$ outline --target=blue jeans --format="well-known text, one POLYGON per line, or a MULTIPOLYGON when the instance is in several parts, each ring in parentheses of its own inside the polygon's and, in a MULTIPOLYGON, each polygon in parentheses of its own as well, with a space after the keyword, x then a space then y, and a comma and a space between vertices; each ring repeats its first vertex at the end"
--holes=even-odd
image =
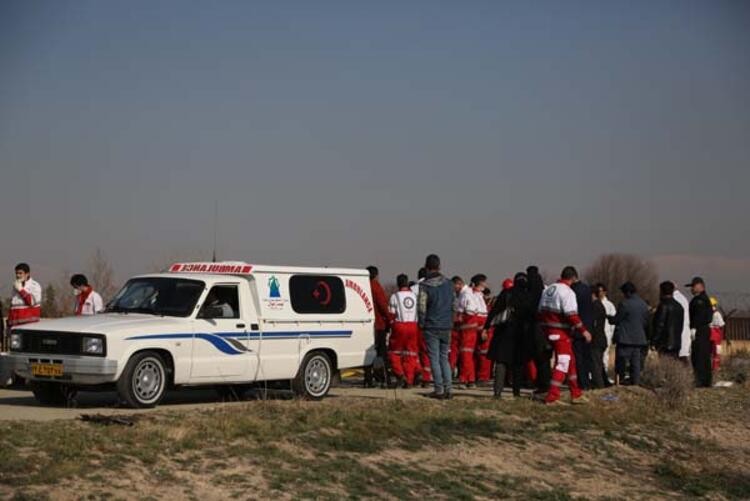
POLYGON ((434 391, 439 394, 452 391, 452 373, 449 361, 450 343, 450 338, 451 334, 450 330, 427 330, 423 334, 427 348, 431 366, 434 385, 434 391))

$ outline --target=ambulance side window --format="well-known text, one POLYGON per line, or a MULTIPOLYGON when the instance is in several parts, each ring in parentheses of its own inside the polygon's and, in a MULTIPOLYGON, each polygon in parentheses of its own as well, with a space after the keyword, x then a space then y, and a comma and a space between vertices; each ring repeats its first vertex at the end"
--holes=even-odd
POLYGON ((343 282, 339 277, 320 275, 295 275, 290 278, 289 284, 291 304, 294 311, 301 314, 342 314, 346 309, 346 296, 343 282))
POLYGON ((218 285, 211 288, 198 315, 198 318, 223 318, 236 319, 240 318, 239 299, 237 286, 233 285, 218 285))

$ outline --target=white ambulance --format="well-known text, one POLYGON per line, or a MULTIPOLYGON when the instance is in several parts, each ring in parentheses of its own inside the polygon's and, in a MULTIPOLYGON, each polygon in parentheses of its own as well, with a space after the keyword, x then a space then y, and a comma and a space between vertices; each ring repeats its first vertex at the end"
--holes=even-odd
POLYGON ((61 404, 76 390, 116 388, 121 400, 132 407, 151 407, 158 404, 169 387, 208 385, 226 389, 232 385, 242 388, 261 381, 289 381, 295 393, 310 399, 319 399, 326 395, 337 371, 371 364, 375 355, 373 345, 373 307, 368 271, 356 269, 310 268, 251 265, 243 262, 175 263, 167 272, 137 276, 129 280, 100 315, 46 320, 14 329, 10 335, 9 362, 13 371, 30 382, 37 400, 45 404, 61 404))

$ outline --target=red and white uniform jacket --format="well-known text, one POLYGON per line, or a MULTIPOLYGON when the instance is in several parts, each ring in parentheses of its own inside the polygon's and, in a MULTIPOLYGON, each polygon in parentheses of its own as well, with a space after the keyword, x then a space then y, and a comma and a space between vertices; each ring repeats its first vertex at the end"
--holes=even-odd
POLYGON ((104 306, 102 298, 98 293, 91 288, 89 288, 77 296, 76 295, 75 312, 76 316, 86 316, 95 315, 102 312, 104 310, 104 306))
POLYGON ((459 298, 458 306, 458 310, 462 315, 465 323, 467 323, 474 317, 486 317, 488 312, 486 303, 482 292, 469 288, 470 289, 463 290, 459 298))
POLYGON ((417 296, 411 289, 407 288, 392 294, 389 300, 389 310, 395 322, 404 323, 417 323, 417 296))
POLYGON ((40 284, 33 279, 29 278, 24 284, 22 289, 18 292, 14 287, 7 322, 8 326, 11 327, 27 323, 36 322, 40 320, 41 314, 42 288, 40 284))
POLYGON ((546 288, 541 297, 537 315, 537 320, 547 336, 552 340, 560 339, 561 335, 571 336, 573 330, 577 330, 582 334, 587 331, 578 314, 577 301, 574 291, 564 282, 559 282, 546 288))

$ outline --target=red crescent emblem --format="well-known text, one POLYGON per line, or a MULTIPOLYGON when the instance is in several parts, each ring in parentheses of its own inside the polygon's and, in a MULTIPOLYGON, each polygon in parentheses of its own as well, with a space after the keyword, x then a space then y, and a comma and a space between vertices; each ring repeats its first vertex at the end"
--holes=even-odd
POLYGON ((332 294, 330 286, 326 282, 321 280, 317 283, 315 288, 312 294, 314 298, 318 301, 320 305, 324 306, 328 306, 330 303, 332 298, 332 294), (321 290, 324 294, 321 300, 321 290))

